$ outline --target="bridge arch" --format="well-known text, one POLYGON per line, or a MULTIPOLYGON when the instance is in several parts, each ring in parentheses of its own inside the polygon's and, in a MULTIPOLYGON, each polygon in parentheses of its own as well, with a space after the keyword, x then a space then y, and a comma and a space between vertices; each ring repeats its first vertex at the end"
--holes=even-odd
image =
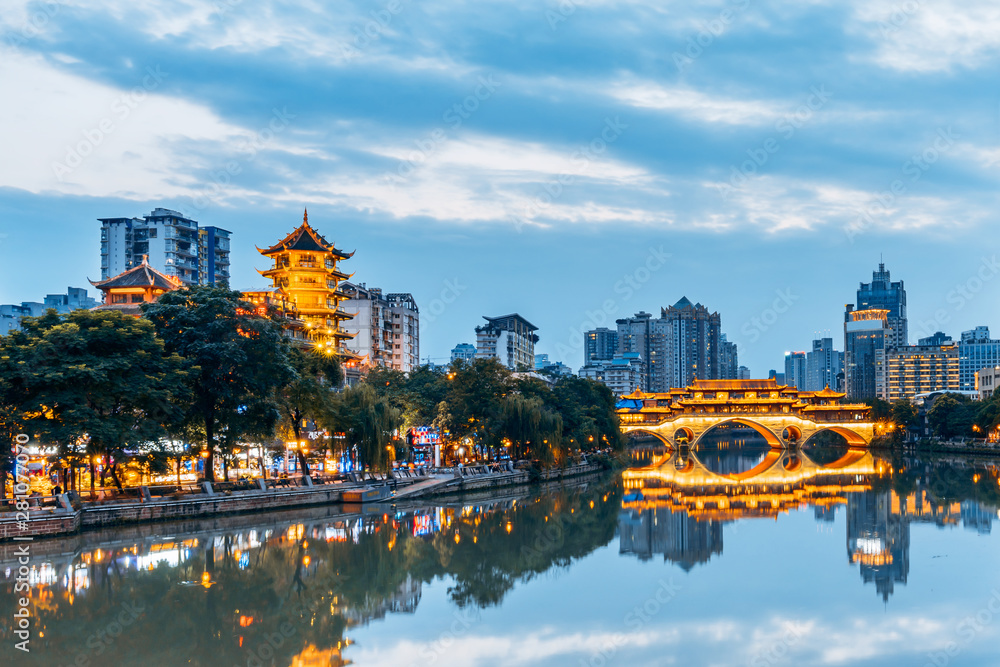
POLYGON ((629 429, 625 434, 629 436, 651 436, 663 444, 669 449, 673 449, 674 447, 673 443, 662 433, 655 430, 638 427, 629 429))
POLYGON ((734 418, 725 420, 713 425, 701 433, 693 444, 695 447, 700 444, 705 435, 717 428, 729 424, 734 424, 749 427, 753 429, 763 437, 772 448, 779 448, 783 447, 781 439, 775 433, 765 426, 752 420, 745 418, 734 418))
POLYGON ((802 438, 802 431, 797 426, 791 425, 786 425, 782 431, 782 439, 791 444, 796 444, 800 442, 802 438))
POLYGON ((810 435, 810 439, 824 432, 833 432, 843 437, 849 447, 866 447, 870 444, 862 435, 851 429, 845 427, 833 426, 829 426, 818 430, 810 435))

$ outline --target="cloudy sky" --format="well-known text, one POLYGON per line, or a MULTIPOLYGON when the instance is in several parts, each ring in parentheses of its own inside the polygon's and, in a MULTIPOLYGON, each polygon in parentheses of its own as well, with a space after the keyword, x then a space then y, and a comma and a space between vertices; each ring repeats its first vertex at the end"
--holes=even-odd
POLYGON ((539 350, 578 368, 583 360, 578 332, 639 310, 653 312, 686 296, 722 313, 724 331, 741 344, 741 361, 758 376, 779 365, 786 350, 805 349, 821 331, 842 341, 843 307, 883 257, 894 278, 907 281, 912 338, 941 329, 954 336, 981 323, 1000 331, 997 192, 1000 154, 1000 6, 988 0, 634 2, 627 0, 424 2, 125 1, 3 2, 0 14, 0 147, 0 303, 36 300, 100 276, 98 217, 139 216, 160 205, 233 231, 233 287, 263 286, 255 270, 266 265, 253 246, 271 244, 297 225, 306 206, 314 227, 355 256, 346 266, 359 282, 414 294, 423 313, 421 356, 442 362, 457 342, 472 341, 481 316, 518 311, 540 328, 539 350))

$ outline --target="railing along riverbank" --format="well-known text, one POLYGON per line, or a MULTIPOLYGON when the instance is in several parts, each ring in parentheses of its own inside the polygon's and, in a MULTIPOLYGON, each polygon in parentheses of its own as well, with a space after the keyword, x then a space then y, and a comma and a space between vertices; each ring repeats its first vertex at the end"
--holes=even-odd
POLYGON ((0 515, 0 541, 26 535, 36 538, 71 534, 84 530, 132 524, 255 512, 271 511, 340 503, 350 505, 431 497, 448 494, 483 491, 498 487, 526 485, 596 472, 606 469, 601 463, 584 463, 546 470, 519 469, 509 464, 502 466, 479 466, 437 470, 397 471, 393 474, 351 473, 336 478, 312 477, 139 487, 120 494, 96 493, 94 500, 85 500, 74 492, 45 497, 37 496, 29 499, 29 509, 17 511, 13 500, 4 501, 0 515))

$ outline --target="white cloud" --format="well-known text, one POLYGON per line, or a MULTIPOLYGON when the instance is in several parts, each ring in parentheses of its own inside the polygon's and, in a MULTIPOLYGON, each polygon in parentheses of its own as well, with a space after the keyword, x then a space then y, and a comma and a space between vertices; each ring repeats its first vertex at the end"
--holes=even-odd
POLYGON ((619 101, 634 107, 655 109, 679 114, 691 120, 707 124, 720 123, 731 125, 762 125, 776 120, 784 110, 772 103, 749 99, 735 99, 712 95, 688 88, 663 86, 652 82, 624 81, 610 85, 609 95, 619 101))
POLYGON ((974 69, 990 61, 995 61, 1000 52, 1000 6, 993 0, 905 0, 874 0, 867 2, 857 2, 854 7, 855 24, 850 28, 868 35, 875 45, 875 62, 883 67, 903 71, 924 72, 947 71, 959 66, 974 69))

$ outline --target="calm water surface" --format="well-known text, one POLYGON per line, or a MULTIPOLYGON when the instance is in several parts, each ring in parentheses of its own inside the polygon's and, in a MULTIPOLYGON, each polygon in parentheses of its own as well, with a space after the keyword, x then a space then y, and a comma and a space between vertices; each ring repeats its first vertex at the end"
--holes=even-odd
POLYGON ((694 451, 679 451, 643 462, 652 465, 562 488, 496 499, 468 498, 436 504, 357 509, 332 508, 134 527, 37 542, 32 547, 33 638, 29 655, 14 651, 11 620, 15 607, 16 558, 11 545, 0 545, 3 582, 0 664, 319 666, 348 664, 405 667, 412 665, 1000 665, 1000 574, 999 461, 920 458, 877 459, 832 448, 771 456, 768 450, 736 438, 694 451))

